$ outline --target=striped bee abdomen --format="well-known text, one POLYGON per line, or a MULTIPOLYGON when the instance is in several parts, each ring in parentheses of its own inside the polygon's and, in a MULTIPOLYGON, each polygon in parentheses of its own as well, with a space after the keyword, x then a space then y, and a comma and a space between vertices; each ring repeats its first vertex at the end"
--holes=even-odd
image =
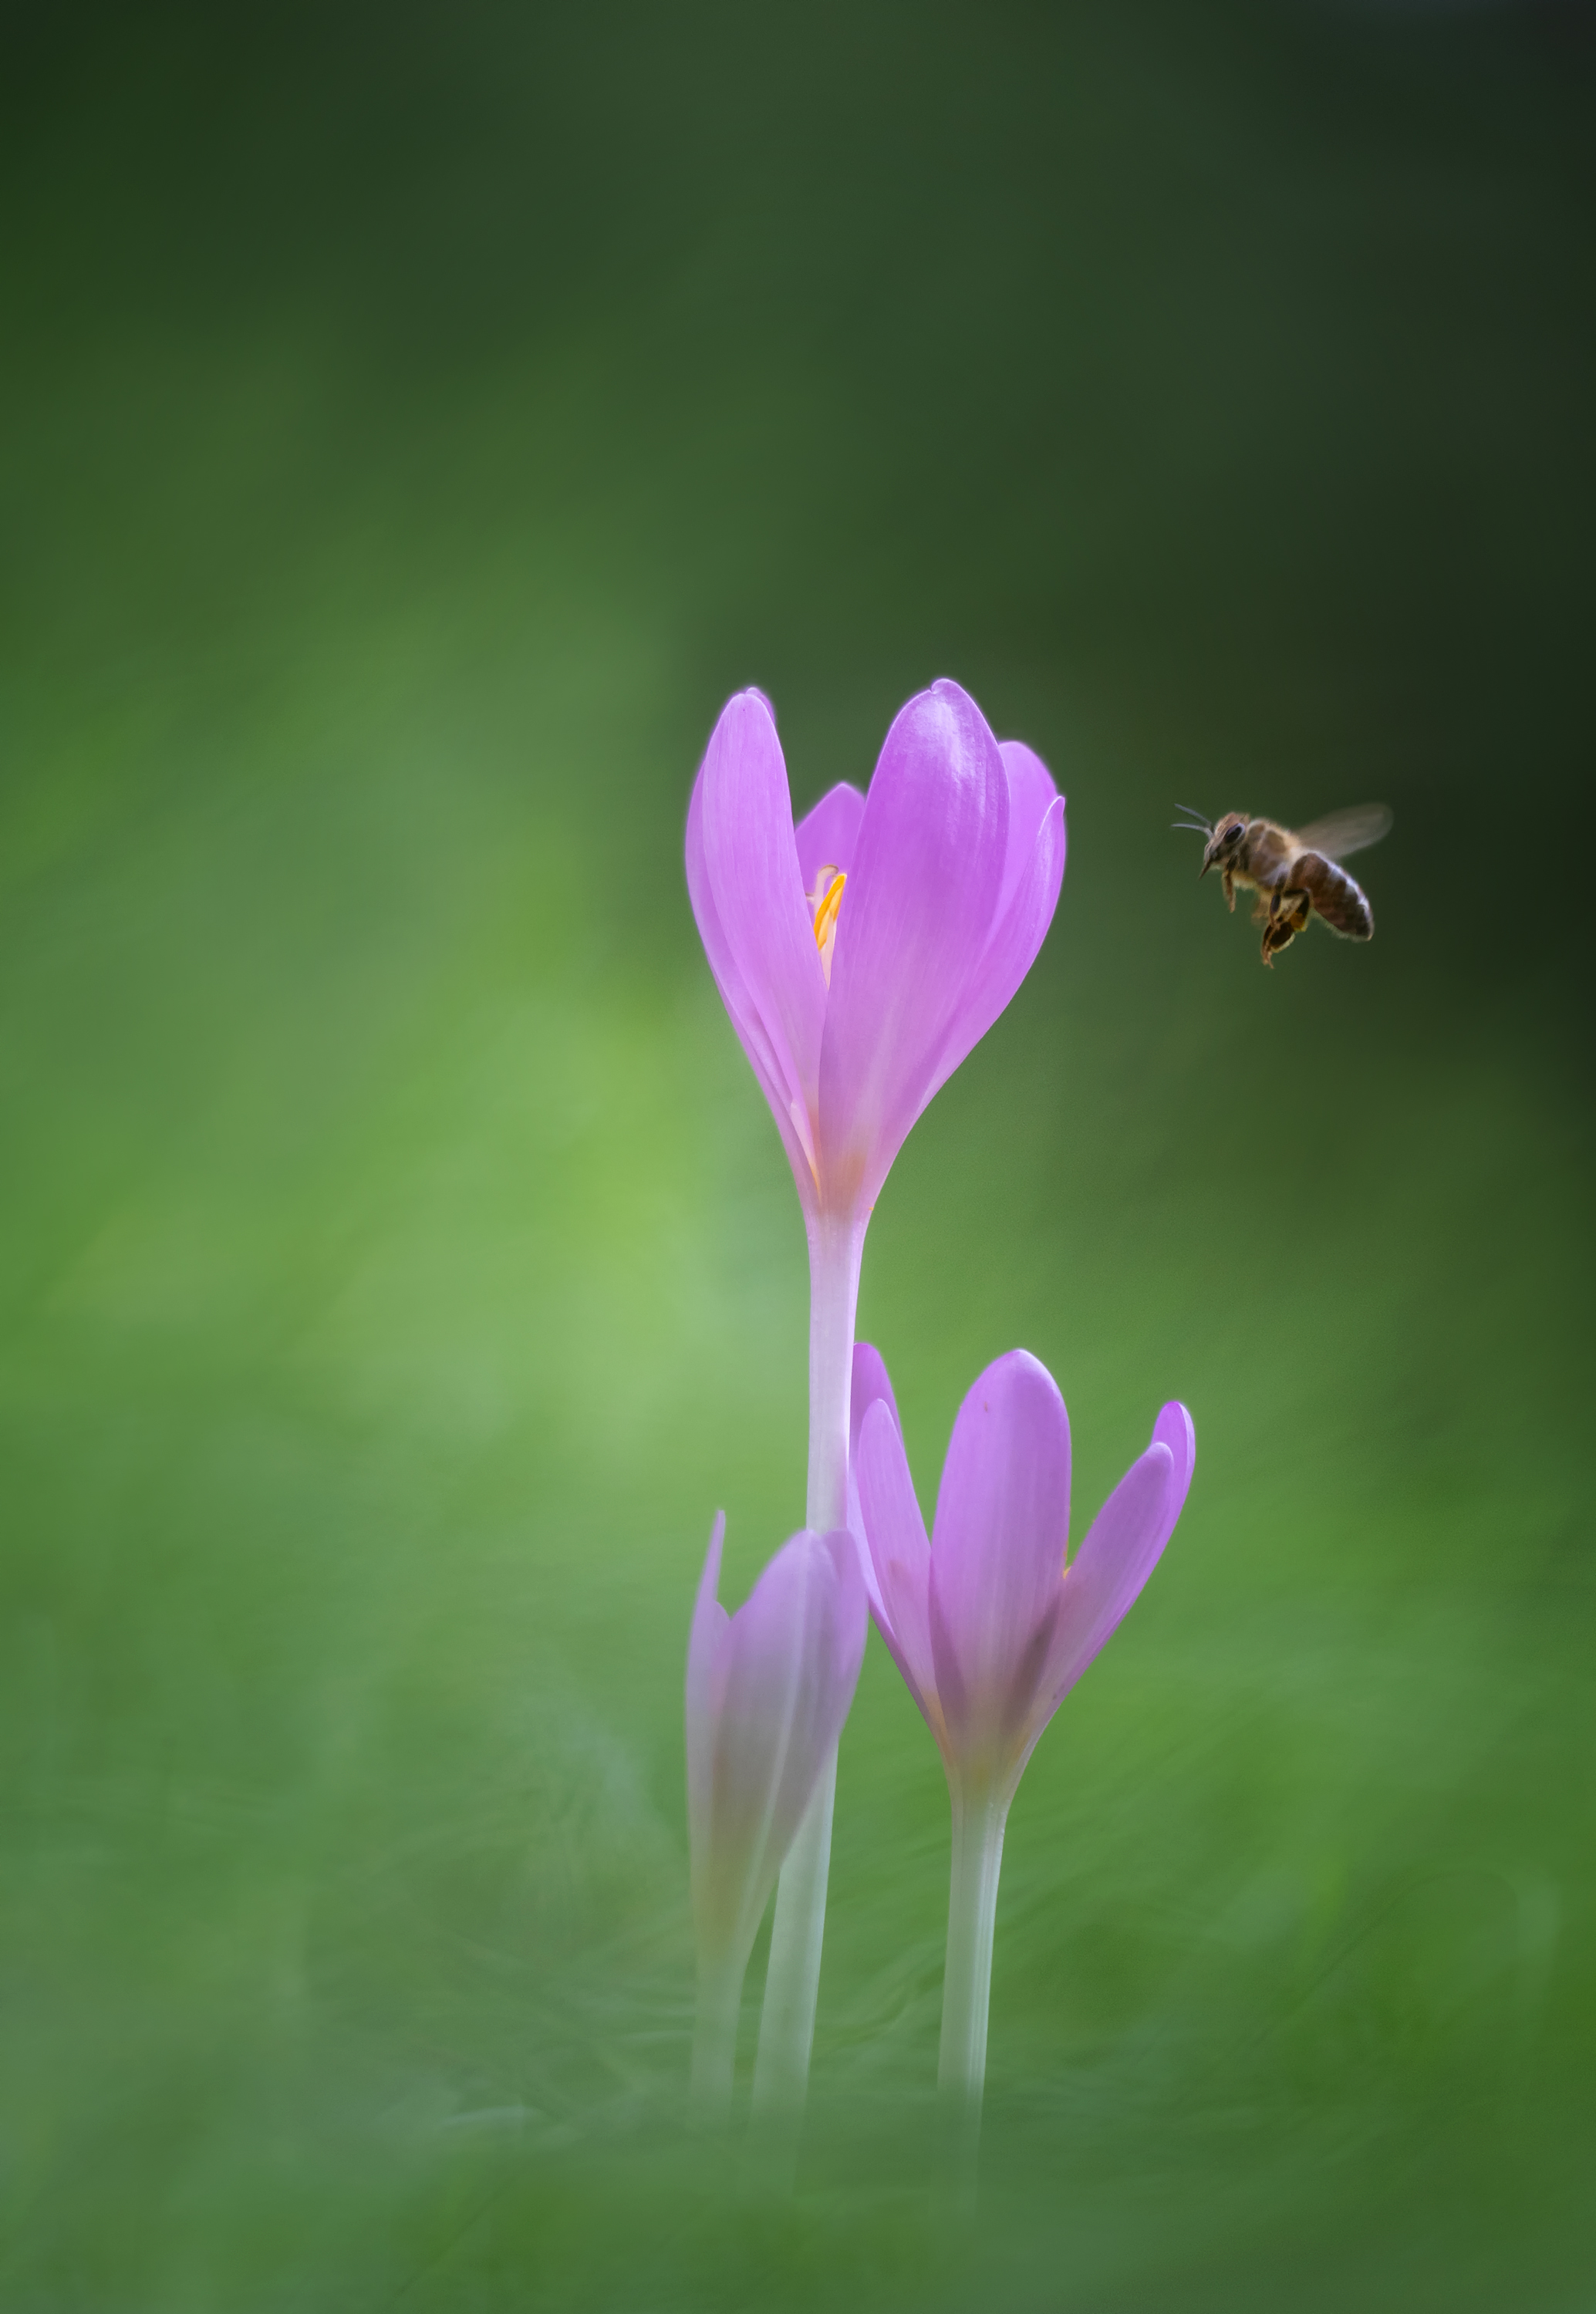
POLYGON ((1307 891, 1317 912, 1334 932, 1355 940, 1369 940, 1374 929, 1371 909, 1364 893, 1342 867, 1314 852, 1302 852, 1292 864, 1288 878, 1289 886, 1307 891))

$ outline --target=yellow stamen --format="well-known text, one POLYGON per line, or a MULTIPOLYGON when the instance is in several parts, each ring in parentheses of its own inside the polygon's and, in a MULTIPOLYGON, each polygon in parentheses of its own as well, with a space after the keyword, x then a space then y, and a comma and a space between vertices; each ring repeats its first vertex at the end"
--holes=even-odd
POLYGON ((837 921, 846 879, 845 874, 840 871, 834 874, 815 907, 814 931, 827 985, 830 981, 832 959, 837 921))

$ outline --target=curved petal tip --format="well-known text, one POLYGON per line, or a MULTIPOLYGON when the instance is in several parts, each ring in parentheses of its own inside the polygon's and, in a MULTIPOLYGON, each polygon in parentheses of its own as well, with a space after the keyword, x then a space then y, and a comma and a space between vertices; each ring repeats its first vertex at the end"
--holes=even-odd
POLYGON ((1172 1456, 1176 1516, 1184 1501, 1195 1467, 1195 1425, 1188 1410, 1181 1401, 1169 1401, 1161 1409, 1153 1427, 1152 1443, 1167 1445, 1172 1456))

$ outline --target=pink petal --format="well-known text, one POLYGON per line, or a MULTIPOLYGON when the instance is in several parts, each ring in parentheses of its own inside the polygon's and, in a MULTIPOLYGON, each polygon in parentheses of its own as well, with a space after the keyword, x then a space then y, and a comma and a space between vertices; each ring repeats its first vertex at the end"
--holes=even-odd
POLYGON ((842 1548, 807 1532, 794 1537, 769 1565, 732 1623, 727 1647, 729 1665, 721 1707, 715 1760, 718 1831, 760 1815, 762 1836, 771 1849, 772 1875, 798 1824, 829 1749, 841 1732, 864 1642, 864 1600, 851 1537, 842 1536, 842 1548))
POLYGON ((1186 1497, 1195 1468, 1195 1426, 1187 1409, 1179 1401, 1168 1401, 1162 1407, 1154 1425, 1153 1441, 1168 1445, 1174 1462, 1173 1484, 1177 1493, 1169 1514, 1171 1532, 1186 1497))
POLYGON ((1063 800, 1047 767, 1036 752, 1021 741, 1007 740, 999 743, 1009 786, 1010 802, 1010 837, 998 911, 999 922, 1014 899, 1027 873, 1036 840, 1052 804, 1063 800))
POLYGON ((871 1400, 861 1425, 856 1455, 860 1515, 877 1585, 871 1608, 881 1636, 922 1712, 936 1687, 926 1614, 931 1557, 894 1407, 886 1397, 871 1400))
MULTIPOLYGON (((957 1686, 984 1726, 1007 1724, 1023 1683, 1027 1700, 1041 1669, 1037 1631, 1055 1606, 1064 1567, 1068 1529, 1071 1457, 1068 1417, 1054 1378, 1030 1354, 1016 1349, 991 1365, 967 1394, 957 1418, 939 1488, 931 1554, 930 1622, 940 1687, 957 1686)), ((951 1722, 957 1707, 945 1696, 951 1722)))
POLYGON ((1150 1445, 1111 1495, 1071 1563, 1064 1584, 1061 1613, 1042 1686, 1045 1717, 1051 1713, 1102 1649, 1142 1590, 1169 1539, 1185 1502, 1195 1462, 1195 1430, 1186 1407, 1172 1401, 1160 1410, 1150 1445))
POLYGON ((871 1612, 879 1620, 881 1598, 863 1526, 858 1492, 857 1466, 860 1435, 866 1411, 877 1400, 885 1400, 901 1433, 901 1427, 889 1376, 878 1352, 869 1343, 857 1343, 854 1349, 851 1373, 848 1512, 849 1525, 860 1546, 860 1563, 871 1612))
POLYGON ((882 1357, 873 1345, 861 1341, 855 1344, 851 1370, 851 1453, 857 1453, 859 1435, 868 1409, 877 1399, 885 1401, 900 1433, 902 1426, 890 1378, 882 1357))
POLYGON ((827 987, 799 878, 786 769, 768 707, 758 695, 744 693, 728 701, 711 737, 697 781, 703 793, 700 827, 704 870, 724 942, 773 1059, 778 1082, 811 1117, 814 1114, 827 987))
POLYGON ((724 1512, 719 1512, 713 1524, 691 1624, 686 1672, 686 1748, 690 1833, 693 1848, 698 1848, 708 1835, 712 1749, 725 1671, 723 1642, 731 1620, 717 1597, 726 1522, 724 1512))
POLYGON ((859 831, 865 808, 865 798, 856 787, 842 782, 827 792, 796 827, 795 838, 803 889, 810 893, 821 866, 828 864, 846 875, 851 873, 859 831))
POLYGON ((870 786, 837 929, 820 1067, 822 1194, 833 1205, 871 1204, 903 1140, 929 1098, 949 1032, 992 932, 1008 843, 1009 782, 997 745, 974 702, 951 682, 940 681, 904 707, 888 733, 870 786))
POLYGON ((787 1084, 747 985, 733 955, 715 904, 703 849, 703 781, 701 773, 692 791, 685 842, 686 874, 692 905, 706 955, 721 999, 776 1122, 807 1214, 814 1209, 817 1195, 809 1154, 792 1114, 796 1091, 787 1084))
POLYGON ((949 1031, 936 1071, 934 1090, 942 1084, 996 1020, 1018 991, 1039 949, 1055 911, 1065 866, 1066 832, 1063 804, 1042 760, 1020 742, 1001 742, 1001 753, 1010 784, 1010 838, 997 917, 989 944, 971 980, 949 1031))

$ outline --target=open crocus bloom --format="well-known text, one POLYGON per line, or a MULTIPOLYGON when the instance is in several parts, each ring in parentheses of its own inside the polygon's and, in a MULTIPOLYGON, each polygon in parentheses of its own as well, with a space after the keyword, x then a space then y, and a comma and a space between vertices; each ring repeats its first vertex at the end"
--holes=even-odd
POLYGON ((729 700, 713 732, 692 791, 686 837, 686 872, 696 920, 719 992, 780 1130, 807 1217, 864 1218, 916 1117, 1014 996, 1045 936, 1059 895, 1066 851, 1063 800, 1041 760, 1019 742, 997 743, 973 700, 946 679, 908 702, 890 728, 867 797, 847 783, 833 787, 795 829, 785 765, 769 702, 754 689, 729 700))
POLYGON ((750 1949, 781 1864, 823 1771, 833 1756, 858 1683, 867 1627, 866 1596, 854 1541, 846 1532, 795 1534, 767 1565, 745 1603, 730 1617, 717 1598, 725 1524, 722 1514, 712 1530, 692 1625, 686 1674, 686 1748, 692 1902, 700 1958, 699 2030, 694 2054, 694 2087, 708 2102, 722 2106, 729 2097, 737 2009, 750 1949))
POLYGON ((1117 1628, 1160 1557, 1186 1500, 1195 1458, 1195 1430, 1185 1407, 1172 1401, 1160 1411, 1150 1445, 1124 1477, 1067 1565, 1071 1460, 1068 1415, 1054 1378, 1030 1354, 1015 1349, 987 1368, 966 1396, 955 1423, 938 1497, 932 1541, 928 1541, 884 1367, 869 1346, 860 1345, 854 1363, 858 1506, 874 1574, 872 1609, 885 1641, 938 1742, 956 1803, 978 1795, 1005 1810, 1037 1738, 1063 1700, 1117 1628))

